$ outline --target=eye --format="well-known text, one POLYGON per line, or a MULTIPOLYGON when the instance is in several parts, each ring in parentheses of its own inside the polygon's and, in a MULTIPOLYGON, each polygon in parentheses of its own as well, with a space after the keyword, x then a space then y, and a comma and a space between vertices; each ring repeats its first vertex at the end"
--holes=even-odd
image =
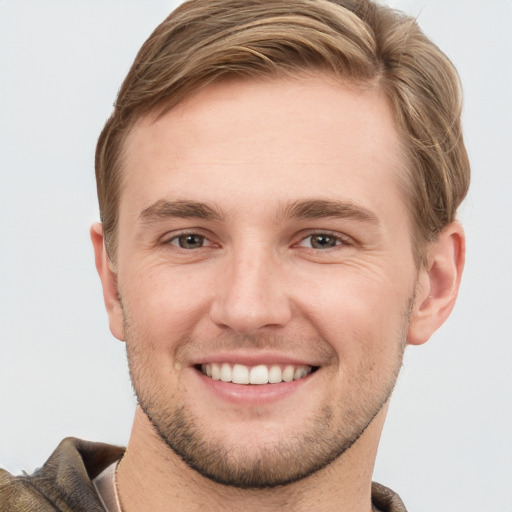
POLYGON ((197 249, 210 244, 207 244, 207 239, 203 236, 198 234, 190 233, 172 237, 169 241, 170 244, 179 247, 183 249, 197 249))
POLYGON ((303 247, 309 247, 315 249, 329 249, 337 246, 343 244, 342 240, 338 237, 331 234, 325 233, 316 233, 305 237, 307 238, 302 239, 299 245, 303 247))

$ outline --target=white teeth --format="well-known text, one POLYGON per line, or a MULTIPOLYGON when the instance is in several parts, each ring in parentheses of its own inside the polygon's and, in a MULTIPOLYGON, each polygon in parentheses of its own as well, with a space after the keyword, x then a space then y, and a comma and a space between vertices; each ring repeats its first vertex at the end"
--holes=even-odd
POLYGON ((293 380, 294 372, 294 367, 292 366, 287 366, 283 372, 282 377, 283 381, 287 382, 291 382, 293 380))
POLYGON ((232 382, 238 384, 249 384, 250 380, 249 375, 249 371, 248 367, 238 364, 234 364, 232 372, 232 382))
POLYGON ((232 380, 232 373, 231 366, 227 363, 223 363, 220 369, 220 380, 224 382, 231 382, 232 380))
POLYGON ((268 368, 264 365, 259 365, 252 368, 251 367, 249 379, 250 384, 267 384, 269 381, 269 375, 268 368))
POLYGON ((211 367, 212 379, 215 380, 220 380, 220 369, 219 365, 216 364, 212 364, 211 367))
POLYGON ((220 380, 224 382, 232 382, 236 384, 246 384, 261 385, 269 383, 276 384, 283 382, 289 382, 303 378, 311 373, 312 368, 304 365, 299 366, 289 365, 285 366, 283 370, 280 365, 273 365, 269 367, 265 365, 258 365, 253 367, 249 367, 241 364, 235 364, 232 366, 228 363, 213 363, 209 364, 202 364, 201 369, 202 373, 214 380, 220 380))
POLYGON ((282 382, 282 372, 280 367, 276 365, 274 365, 270 368, 269 372, 268 381, 269 382, 273 384, 282 382))

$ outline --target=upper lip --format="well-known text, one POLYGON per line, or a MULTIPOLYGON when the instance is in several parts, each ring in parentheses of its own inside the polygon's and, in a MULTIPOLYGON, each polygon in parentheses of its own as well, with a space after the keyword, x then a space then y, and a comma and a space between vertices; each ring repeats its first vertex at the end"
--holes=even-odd
POLYGON ((298 357, 293 355, 275 352, 268 352, 260 350, 255 352, 239 352, 233 351, 219 352, 194 359, 192 366, 211 363, 227 363, 232 365, 237 364, 241 364, 246 366, 269 365, 281 365, 310 366, 314 367, 322 365, 319 361, 309 357, 298 357))

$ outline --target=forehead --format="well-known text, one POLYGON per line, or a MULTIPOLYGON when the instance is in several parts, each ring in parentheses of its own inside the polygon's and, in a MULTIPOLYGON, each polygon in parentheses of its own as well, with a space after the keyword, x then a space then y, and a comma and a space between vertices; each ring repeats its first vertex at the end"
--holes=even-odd
POLYGON ((383 92, 376 87, 359 87, 342 83, 328 76, 304 77, 241 81, 234 80, 213 84, 196 93, 162 116, 148 116, 138 121, 126 140, 124 155, 124 180, 120 204, 136 215, 159 199, 188 199, 191 193, 194 200, 221 202, 228 208, 249 204, 235 199, 268 203, 270 197, 280 201, 300 199, 309 193, 329 199, 331 195, 349 199, 359 194, 358 200, 381 203, 385 196, 369 192, 387 184, 398 194, 405 160, 392 109, 383 92))

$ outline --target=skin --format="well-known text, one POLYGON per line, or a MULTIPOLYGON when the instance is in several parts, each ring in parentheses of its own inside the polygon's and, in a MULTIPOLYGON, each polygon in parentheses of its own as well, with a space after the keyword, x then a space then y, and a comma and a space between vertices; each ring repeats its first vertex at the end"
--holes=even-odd
POLYGON ((406 173, 400 140, 391 108, 379 88, 361 90, 319 75, 267 81, 225 82, 209 86, 162 117, 149 116, 139 121, 127 139, 120 205, 119 242, 115 266, 105 252, 100 224, 93 226, 91 233, 112 333, 127 344, 130 371, 139 402, 128 448, 119 470, 119 488, 125 511, 174 510, 263 510, 286 506, 289 510, 371 511, 371 476, 388 400, 400 368, 405 344, 423 344, 450 314, 457 293, 464 259, 464 235, 458 222, 448 225, 428 250, 428 266, 418 269, 413 255, 410 216, 400 190, 400 173, 406 173), (242 385, 214 381, 200 373, 200 363, 225 362, 247 364, 302 364, 315 369, 308 377, 290 384, 242 385))

